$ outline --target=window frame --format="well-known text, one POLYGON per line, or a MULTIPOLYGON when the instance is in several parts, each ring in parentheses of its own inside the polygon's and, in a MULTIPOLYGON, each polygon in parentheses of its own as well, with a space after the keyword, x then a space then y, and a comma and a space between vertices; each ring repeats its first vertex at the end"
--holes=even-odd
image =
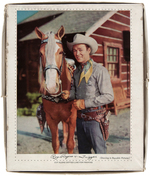
POLYGON ((107 69, 108 71, 108 63, 112 63, 110 62, 108 62, 107 59, 107 49, 108 47, 117 48, 118 50, 118 62, 111 62, 113 63, 117 63, 116 64, 118 63, 118 69, 119 69, 118 72, 119 76, 118 74, 118 78, 112 78, 111 76, 111 81, 121 81, 121 55, 122 45, 118 43, 110 42, 103 42, 104 46, 104 65, 107 69))

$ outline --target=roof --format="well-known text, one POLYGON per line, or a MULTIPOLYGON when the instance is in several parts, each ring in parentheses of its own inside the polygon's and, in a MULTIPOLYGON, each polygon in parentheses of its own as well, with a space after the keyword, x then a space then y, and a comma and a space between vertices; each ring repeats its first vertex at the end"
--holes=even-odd
MULTIPOLYGON (((55 33, 57 32, 61 25, 63 25, 65 29, 65 33, 67 34, 76 33, 85 32, 92 26, 109 12, 110 11, 65 11, 59 16, 53 20, 45 24, 38 28, 43 32, 45 33, 48 31, 52 31, 55 33)), ((21 41, 36 39, 38 38, 33 30, 31 33, 20 40, 21 41)), ((40 15, 52 15, 53 12, 49 11, 50 12, 38 12, 38 13, 34 15, 29 19, 27 20, 32 20, 36 18, 37 20, 37 16, 42 17, 44 17, 40 15), (39 13, 39 16, 38 14, 39 13), (33 17, 34 16, 36 17, 33 17)), ((60 13, 60 11, 57 11, 57 13, 60 13)))
POLYGON ((58 14, 63 13, 63 11, 40 11, 36 13, 30 17, 19 23, 19 25, 22 24, 29 22, 30 22, 44 18, 51 16, 54 16, 58 14))

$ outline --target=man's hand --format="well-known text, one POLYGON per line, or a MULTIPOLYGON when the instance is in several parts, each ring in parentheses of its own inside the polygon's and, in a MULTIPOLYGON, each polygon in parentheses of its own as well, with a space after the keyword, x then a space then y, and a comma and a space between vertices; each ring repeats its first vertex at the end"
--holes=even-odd
POLYGON ((67 99, 69 98, 70 92, 71 91, 65 90, 61 91, 63 92, 61 96, 62 98, 66 100, 67 99))
POLYGON ((78 100, 74 100, 74 103, 73 104, 76 109, 79 110, 85 109, 85 104, 84 99, 80 99, 78 100))

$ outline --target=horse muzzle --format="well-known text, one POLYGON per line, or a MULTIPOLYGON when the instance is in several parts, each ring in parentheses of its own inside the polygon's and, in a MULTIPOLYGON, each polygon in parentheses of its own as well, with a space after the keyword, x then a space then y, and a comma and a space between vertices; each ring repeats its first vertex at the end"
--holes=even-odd
POLYGON ((62 81, 60 79, 56 82, 54 83, 56 84, 50 85, 45 84, 45 88, 48 93, 52 95, 55 94, 59 93, 62 83, 62 81))
POLYGON ((59 90, 59 84, 57 82, 56 85, 51 87, 46 85, 45 88, 49 94, 57 94, 59 90))

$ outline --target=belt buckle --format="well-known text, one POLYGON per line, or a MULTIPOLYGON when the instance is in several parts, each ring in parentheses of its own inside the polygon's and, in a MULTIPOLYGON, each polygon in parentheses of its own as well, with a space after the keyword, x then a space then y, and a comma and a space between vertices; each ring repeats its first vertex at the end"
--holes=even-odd
POLYGON ((82 119, 89 121, 87 120, 92 120, 92 117, 88 115, 81 113, 81 118, 84 118, 82 119))

